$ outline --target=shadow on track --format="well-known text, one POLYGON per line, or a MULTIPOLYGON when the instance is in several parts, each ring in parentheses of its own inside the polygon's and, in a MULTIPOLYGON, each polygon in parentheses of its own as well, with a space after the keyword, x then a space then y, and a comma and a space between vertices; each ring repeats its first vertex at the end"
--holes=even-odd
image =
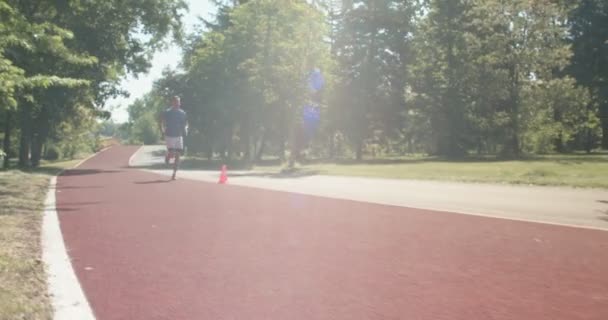
POLYGON ((172 181, 171 179, 166 179, 162 180, 160 179, 156 179, 158 180, 146 181, 135 181, 134 184, 144 185, 149 184, 153 184, 168 183, 172 181))

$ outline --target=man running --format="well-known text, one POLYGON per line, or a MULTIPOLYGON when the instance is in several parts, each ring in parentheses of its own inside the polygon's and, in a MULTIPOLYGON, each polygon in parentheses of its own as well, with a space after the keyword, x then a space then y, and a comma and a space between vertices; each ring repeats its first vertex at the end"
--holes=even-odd
POLYGON ((167 153, 165 157, 165 163, 169 164, 171 158, 175 158, 174 163, 172 179, 175 180, 181 154, 182 154, 184 149, 183 138, 187 133, 187 128, 188 128, 186 112, 181 109, 181 104, 180 97, 174 96, 172 99, 172 106, 161 114, 161 131, 165 137, 165 140, 167 148, 167 153))

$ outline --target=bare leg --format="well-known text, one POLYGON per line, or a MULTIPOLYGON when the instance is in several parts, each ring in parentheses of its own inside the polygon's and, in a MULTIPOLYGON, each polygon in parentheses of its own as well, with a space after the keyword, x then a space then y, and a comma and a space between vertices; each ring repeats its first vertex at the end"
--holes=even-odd
POLYGON ((171 151, 169 150, 167 150, 165 157, 165 164, 168 165, 171 157, 171 151))
POLYGON ((178 151, 177 150, 174 154, 175 157, 174 164, 172 179, 174 180, 176 179, 176 175, 178 168, 180 160, 180 152, 178 151))

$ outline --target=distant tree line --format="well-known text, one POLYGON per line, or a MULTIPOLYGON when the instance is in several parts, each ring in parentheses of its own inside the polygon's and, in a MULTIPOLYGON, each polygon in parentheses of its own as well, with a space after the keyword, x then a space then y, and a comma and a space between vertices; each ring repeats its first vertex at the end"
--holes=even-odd
POLYGON ((139 135, 157 136, 156 127, 147 132, 170 95, 179 95, 190 116, 191 131, 187 141, 191 150, 205 155, 255 160, 267 155, 285 157, 296 144, 306 124, 302 111, 314 101, 320 101, 320 121, 313 134, 305 136, 305 151, 318 157, 355 157, 423 153, 454 158, 475 154, 488 154, 511 157, 534 153, 588 151, 608 148, 608 0, 418 0, 371 0, 317 1, 275 0, 217 1, 216 17, 186 38, 181 69, 166 72, 148 95, 131 106, 131 125, 139 135), (314 68, 320 68, 326 81, 323 90, 313 98, 305 79, 314 68))

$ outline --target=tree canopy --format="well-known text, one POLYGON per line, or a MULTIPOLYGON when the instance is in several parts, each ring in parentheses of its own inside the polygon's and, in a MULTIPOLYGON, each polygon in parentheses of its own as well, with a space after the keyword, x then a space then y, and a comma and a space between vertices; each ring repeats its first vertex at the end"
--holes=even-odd
POLYGON ((8 155, 5 159, 6 167, 11 156, 18 152, 20 166, 38 166, 46 144, 67 145, 66 140, 78 137, 90 137, 92 128, 97 123, 96 119, 109 117, 109 113, 103 109, 104 102, 109 98, 123 93, 119 87, 120 78, 128 73, 136 75, 147 71, 152 54, 165 45, 168 35, 180 42, 182 38, 181 15, 187 8, 182 0, 128 1, 36 1, 0 0, 0 109, 3 138, 3 148, 8 155))
POLYGON ((187 9, 183 1, 40 1, 35 5, 28 1, 0 0, 0 101, 5 147, 9 154, 17 148, 9 142, 18 138, 22 164, 37 164, 44 145, 64 139, 66 132, 76 132, 80 120, 109 116, 100 106, 110 97, 120 94, 119 80, 128 73, 137 74, 147 71, 152 53, 164 46, 169 37, 183 46, 180 68, 165 71, 148 94, 129 107, 130 121, 118 131, 131 133, 133 142, 155 143, 159 138, 156 120, 172 95, 179 95, 190 120, 189 150, 209 157, 238 158, 254 161, 267 156, 296 159, 303 153, 316 157, 355 157, 420 153, 456 158, 481 153, 515 158, 530 153, 588 151, 608 147, 608 4, 602 0, 513 0, 254 0, 242 1, 215 0, 216 14, 190 34, 182 34, 180 15, 187 9), (323 86, 314 88, 308 83, 313 75, 323 80, 323 86))
POLYGON ((192 120, 189 145, 192 151, 225 157, 241 156, 247 159, 260 158, 264 153, 285 158, 290 147, 297 154, 303 149, 320 157, 355 156, 420 152, 448 157, 463 157, 472 153, 517 157, 527 153, 563 152, 595 149, 608 133, 608 127, 600 126, 605 116, 605 52, 607 44, 605 1, 561 1, 437 0, 415 1, 395 0, 305 1, 251 0, 247 1, 215 1, 218 9, 215 20, 205 22, 205 26, 187 37, 181 69, 169 72, 157 84, 155 97, 166 99, 162 92, 181 95, 192 120), (307 89, 305 78, 315 68, 319 68, 327 82, 322 91, 313 93, 307 89), (312 133, 306 130, 304 111, 312 103, 320 109, 319 122, 312 133))

